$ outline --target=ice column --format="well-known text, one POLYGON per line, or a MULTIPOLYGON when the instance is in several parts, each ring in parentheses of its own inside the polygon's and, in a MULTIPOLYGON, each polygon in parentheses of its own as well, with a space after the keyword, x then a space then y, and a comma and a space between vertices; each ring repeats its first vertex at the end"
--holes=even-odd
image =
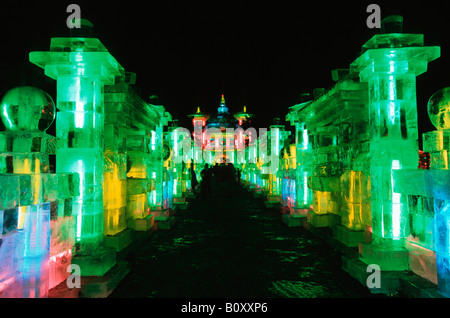
POLYGON ((289 131, 286 131, 284 125, 279 124, 280 118, 274 119, 274 124, 270 126, 270 133, 268 137, 270 141, 268 139, 268 149, 270 146, 269 183, 269 191, 267 199, 269 203, 281 202, 281 188, 282 182, 280 166, 281 158, 281 150, 284 145, 284 141, 290 133, 289 131))
POLYGON ((30 52, 30 58, 31 62, 44 69, 46 75, 57 81, 57 106, 60 111, 57 118, 56 128, 59 141, 56 157, 56 171, 60 173, 78 172, 79 176, 79 196, 73 198, 73 214, 75 218, 75 236, 78 246, 78 253, 93 253, 103 240, 103 145, 104 123, 103 92, 105 84, 113 84, 116 76, 122 75, 123 70, 120 65, 106 49, 97 38, 51 38, 50 52, 30 52))
MULTIPOLYGON (((418 34, 388 33, 374 35, 362 48, 362 55, 352 63, 351 69, 360 72, 360 80, 368 82, 369 98, 369 123, 370 129, 371 185, 372 234, 373 244, 384 250, 403 249, 403 238, 407 237, 408 221, 407 197, 393 191, 393 169, 417 168, 418 156, 417 107, 416 102, 416 83, 415 78, 426 71, 427 63, 439 57, 440 52, 439 47, 423 47, 423 35, 418 34)), ((404 269, 407 263, 400 261, 398 263, 387 261, 379 265, 383 269, 404 269)), ((399 17, 388 17, 383 22, 384 28, 389 23, 395 20, 399 17)), ((366 260, 370 262, 382 262, 382 260, 366 260)))
POLYGON ((312 191, 308 186, 308 177, 312 177, 312 148, 310 136, 310 133, 302 115, 304 110, 312 101, 308 101, 290 107, 290 111, 286 118, 291 124, 295 126, 296 162, 295 175, 296 173, 295 180, 296 196, 295 208, 298 213, 305 215, 312 204, 312 191))

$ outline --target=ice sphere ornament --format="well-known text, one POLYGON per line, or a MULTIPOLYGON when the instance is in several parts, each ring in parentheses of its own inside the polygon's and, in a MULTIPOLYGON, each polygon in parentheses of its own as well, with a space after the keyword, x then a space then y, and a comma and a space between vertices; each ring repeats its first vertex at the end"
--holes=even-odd
POLYGON ((439 130, 443 130, 450 129, 450 87, 446 87, 438 91, 431 96, 428 102, 427 107, 428 113, 430 120, 435 127, 439 130))
POLYGON ((4 96, 1 102, 1 107, 0 116, 7 130, 16 131, 46 131, 55 119, 55 114, 56 110, 55 105, 50 95, 38 88, 29 86, 21 86, 9 90, 4 96))

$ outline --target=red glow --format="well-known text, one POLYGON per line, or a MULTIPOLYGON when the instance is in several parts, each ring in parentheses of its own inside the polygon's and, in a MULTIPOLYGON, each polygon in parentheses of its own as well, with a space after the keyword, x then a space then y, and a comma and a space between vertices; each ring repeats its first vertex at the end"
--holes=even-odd
POLYGON ((1 283, 0 284, 0 292, 4 291, 5 289, 5 288, 9 287, 10 284, 15 281, 15 276, 13 276, 5 280, 1 283))
POLYGON ((50 270, 49 281, 49 287, 51 288, 57 285, 66 279, 70 274, 66 270, 71 263, 72 254, 72 250, 70 248, 66 250, 49 258, 49 266, 50 270), (59 267, 58 264, 62 264, 59 267))

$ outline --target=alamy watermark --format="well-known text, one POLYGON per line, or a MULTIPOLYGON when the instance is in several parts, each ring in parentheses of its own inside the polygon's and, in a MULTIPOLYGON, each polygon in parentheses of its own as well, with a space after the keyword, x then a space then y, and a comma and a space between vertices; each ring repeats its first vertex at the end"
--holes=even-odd
POLYGON ((81 288, 81 271, 80 267, 76 264, 71 264, 67 266, 66 272, 71 273, 69 276, 66 280, 66 284, 68 288, 72 289, 73 288, 81 288))
POLYGON ((366 282, 366 286, 370 289, 377 288, 381 288, 381 270, 379 265, 375 264, 371 264, 367 266, 366 271, 368 273, 372 273, 367 277, 366 282))
POLYGON ((66 12, 71 13, 68 17, 66 21, 66 24, 69 29, 76 28, 81 28, 81 9, 79 5, 75 4, 71 4, 67 6, 66 12))
POLYGON ((366 24, 368 28, 381 28, 381 9, 379 5, 375 4, 369 4, 366 10, 367 13, 371 13, 368 17, 366 21, 366 24))

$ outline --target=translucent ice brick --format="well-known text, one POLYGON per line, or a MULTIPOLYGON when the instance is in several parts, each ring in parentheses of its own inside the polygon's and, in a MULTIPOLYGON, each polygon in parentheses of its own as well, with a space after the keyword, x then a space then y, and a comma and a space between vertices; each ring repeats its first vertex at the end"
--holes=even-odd
POLYGON ((0 153, 0 172, 3 173, 25 174, 38 173, 45 173, 49 172, 49 155, 41 153, 0 153))
POLYGON ((56 159, 58 163, 56 169, 56 173, 68 173, 72 172, 85 173, 94 173, 94 171, 98 169, 97 166, 100 162, 102 168, 103 165, 103 153, 100 149, 96 148, 80 148, 75 151, 69 148, 61 148, 57 150, 56 159))
POLYGON ((445 150, 445 149, 449 150, 450 148, 450 130, 437 130, 433 131, 426 132, 422 135, 423 145, 423 150, 426 152, 431 152, 445 150))
POLYGON ((425 180, 427 189, 430 191, 430 195, 436 199, 445 200, 450 200, 450 170, 426 170, 425 173, 425 180))
POLYGON ((316 214, 321 214, 332 213, 339 214, 339 200, 337 192, 329 192, 313 191, 313 209, 316 214))
POLYGON ((126 139, 127 149, 129 151, 141 151, 145 153, 149 153, 151 148, 150 146, 151 144, 151 139, 149 136, 145 135, 128 135, 126 139))
POLYGON ((149 156, 146 154, 141 152, 135 151, 129 151, 128 153, 127 151, 128 162, 128 166, 130 166, 130 168, 128 172, 127 173, 127 177, 130 178, 148 178, 150 175, 151 171, 149 171, 148 166, 150 162, 149 156))
POLYGON ((360 230, 364 229, 364 226, 362 216, 363 215, 362 210, 362 204, 358 203, 348 202, 341 202, 340 206, 341 224, 352 230, 360 230))
POLYGON ((52 136, 42 132, 24 132, 7 131, 3 132, 0 132, 0 152, 4 153, 8 152, 25 153, 38 152, 50 154, 54 154, 56 147, 56 138, 52 136))
POLYGON ((127 181, 127 193, 128 195, 132 195, 146 193, 150 191, 150 183, 148 179, 129 178, 127 181))
POLYGON ((0 174, 0 209, 9 209, 18 206, 19 202, 20 192, 20 176, 14 175, 0 174))
POLYGON ((104 235, 114 235, 126 229, 127 225, 126 206, 119 208, 104 209, 104 235))
POLYGON ((60 112, 57 117, 58 132, 57 136, 59 139, 58 144, 60 148, 93 148, 102 147, 103 125, 103 115, 95 112, 76 111, 72 112, 60 112))
POLYGON ((127 217, 135 219, 139 218, 140 219, 145 218, 148 214, 148 195, 149 194, 145 193, 143 194, 133 195, 129 195, 128 197, 127 208, 127 217))
POLYGON ((434 151, 430 152, 430 169, 437 170, 448 170, 449 168, 449 150, 442 150, 438 151, 434 151))
POLYGON ((0 239, 1 243, 0 248, 0 281, 1 281, 15 274, 18 270, 15 266, 15 237, 14 233, 10 233, 9 235, 5 235, 0 239))
POLYGON ((18 221, 18 208, 12 208, 14 209, 2 210, 0 212, 0 238, 10 233, 15 231, 17 229, 18 221))
POLYGON ((73 247, 75 243, 74 218, 71 216, 61 216, 51 221, 50 220, 51 238, 50 255, 53 256, 73 247))
POLYGON ((426 171, 422 169, 397 169, 392 171, 393 177, 394 191, 398 193, 414 195, 418 195, 427 196, 428 192, 425 181, 425 177, 426 171))
POLYGON ((85 238, 92 242, 101 241, 103 234, 103 201, 99 201, 85 202, 79 200, 73 202, 72 207, 72 215, 74 216, 75 224, 75 237, 77 242, 85 238))
POLYGON ((21 216, 23 219, 23 230, 25 234, 25 244, 24 257, 35 257, 43 255, 49 252, 50 248, 50 203, 42 203, 44 204, 33 205, 25 207, 25 209, 21 209, 21 216))
POLYGON ((49 289, 54 287, 68 278, 70 274, 67 270, 69 265, 71 264, 72 254, 72 249, 67 249, 58 254, 51 256, 49 260, 49 289))
POLYGON ((372 227, 373 234, 381 238, 398 240, 409 235, 409 220, 408 207, 407 203, 397 203, 388 201, 384 202, 376 201, 372 200, 371 205, 372 227))

